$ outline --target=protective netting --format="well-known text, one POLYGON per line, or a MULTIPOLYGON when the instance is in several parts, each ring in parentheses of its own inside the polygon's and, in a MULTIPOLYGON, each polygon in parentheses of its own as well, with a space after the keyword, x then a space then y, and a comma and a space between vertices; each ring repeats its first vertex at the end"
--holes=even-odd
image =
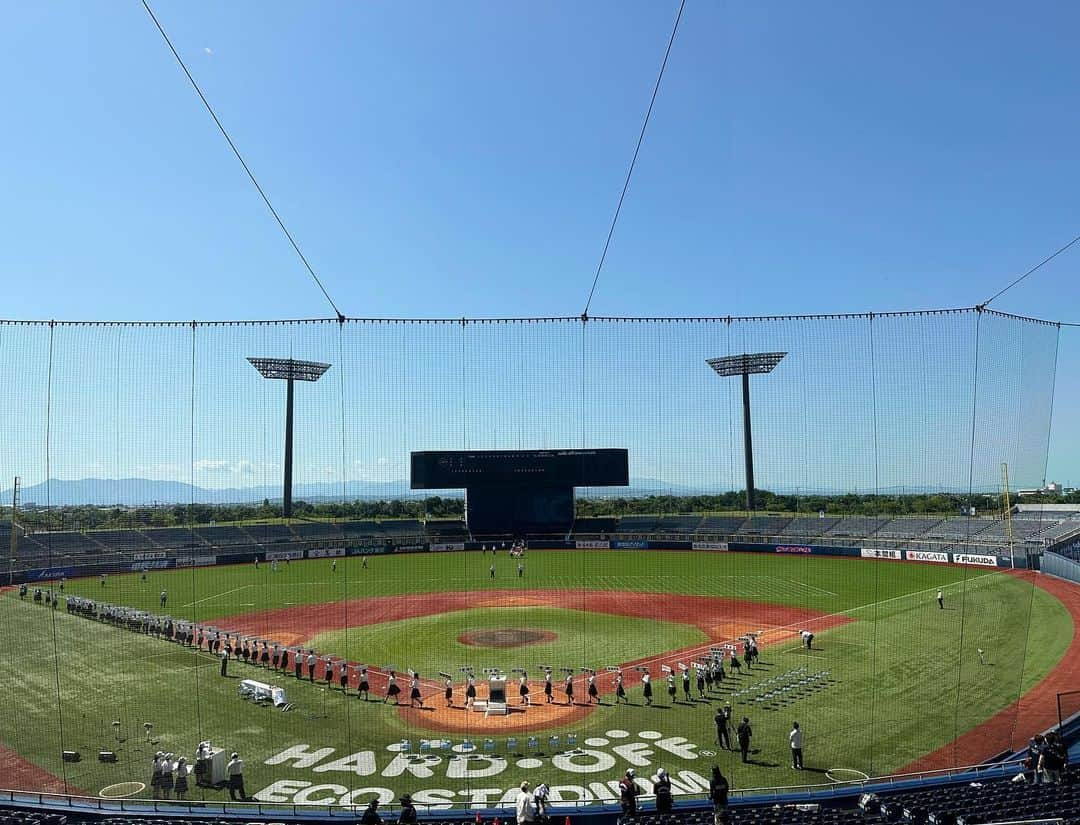
MULTIPOLYGON (((157 751, 194 758, 204 739, 246 758, 247 791, 266 801, 355 804, 408 791, 425 804, 498 802, 524 778, 549 781, 566 800, 611 798, 611 783, 633 764, 645 781, 661 763, 692 793, 715 761, 742 788, 824 781, 789 769, 791 721, 803 722, 807 768, 872 774, 967 764, 1022 744, 1054 703, 1027 701, 1033 686, 1050 691, 1055 667, 1068 652, 1072 619, 1062 599, 1022 572, 1043 547, 1071 534, 1066 518, 1003 516, 1003 464, 1012 490, 1041 487, 1045 475, 1059 331, 1056 325, 984 311, 961 311, 801 318, 375 321, 208 324, 0 324, 0 380, 8 401, 1 445, 3 567, 11 586, 0 599, 1 787, 89 794, 122 782, 150 782, 157 751), (577 522, 569 535, 470 536, 460 491, 409 490, 411 450, 626 448, 630 486, 578 489, 577 522), (331 365, 319 380, 294 386, 293 519, 281 520, 286 382, 261 378, 248 357, 293 358, 331 365), (705 359, 754 352, 786 352, 773 373, 750 377, 757 512, 744 512, 743 398, 740 378, 716 376, 705 359), (469 666, 486 700, 490 668, 506 675, 511 713, 501 718, 463 709, 469 666), (718 747, 713 716, 725 704, 755 724, 747 763, 718 747), (391 667, 408 700, 413 670, 426 708, 402 712, 383 703, 391 667), (242 678, 286 688, 285 712, 237 694, 242 678), (289 657, 265 668, 234 654, 219 676, 225 643, 289 657), (757 669, 730 670, 749 633, 761 634, 757 669), (602 706, 565 705, 568 674, 578 702, 587 700, 591 671, 602 706), (656 701, 644 702, 640 667, 650 668, 656 701), (714 682, 714 649, 725 650, 726 680, 714 682), (356 697, 364 664, 374 703, 356 697), (620 666, 629 703, 617 700, 615 668, 620 666), (544 698, 545 666, 550 667, 555 705, 544 698), (13 478, 19 477, 18 510, 12 520, 13 478), (520 701, 523 674, 534 705, 520 701), (442 698, 449 675, 453 708, 442 698)), ((192 775, 188 798, 222 799, 221 787, 197 787, 192 775)))

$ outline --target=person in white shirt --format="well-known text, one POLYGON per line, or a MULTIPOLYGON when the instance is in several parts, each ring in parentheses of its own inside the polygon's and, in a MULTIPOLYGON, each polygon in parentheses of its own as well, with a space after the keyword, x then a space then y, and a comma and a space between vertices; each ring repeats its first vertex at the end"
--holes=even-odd
POLYGON ((247 796, 244 786, 243 777, 244 762, 239 758, 239 754, 235 752, 231 754, 231 759, 227 766, 228 785, 231 801, 247 801, 247 796), (237 799, 236 793, 239 792, 239 799, 237 799))
POLYGON ((189 787, 189 782, 188 778, 192 771, 191 766, 187 764, 185 757, 180 756, 176 764, 174 786, 175 799, 180 800, 185 800, 189 787))
POLYGON ((803 770, 803 734, 798 721, 794 721, 789 737, 792 755, 792 769, 803 770))
POLYGON ((525 823, 534 821, 534 806, 533 797, 529 790, 529 782, 523 781, 520 786, 520 791, 515 800, 516 818, 518 825, 525 825, 525 823))

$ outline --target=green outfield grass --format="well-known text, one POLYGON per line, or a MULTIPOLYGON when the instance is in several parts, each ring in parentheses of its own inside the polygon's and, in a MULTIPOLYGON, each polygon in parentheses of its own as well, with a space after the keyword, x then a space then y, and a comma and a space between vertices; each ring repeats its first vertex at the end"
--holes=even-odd
MULTIPOLYGON (((882 775, 944 745, 1007 705, 1046 675, 1071 643, 1074 627, 1062 603, 1032 584, 999 572, 919 564, 744 554, 626 551, 530 552, 521 579, 507 555, 496 556, 497 577, 487 575, 493 556, 469 553, 373 557, 365 570, 357 557, 340 560, 334 573, 328 560, 293 562, 274 574, 267 565, 191 569, 110 576, 102 588, 96 578, 67 582, 67 591, 157 612, 160 590, 167 589, 170 615, 204 621, 288 605, 296 607, 368 597, 478 590, 636 591, 661 594, 654 619, 630 619, 560 608, 486 608, 359 627, 348 621, 316 640, 321 651, 378 664, 388 661, 429 674, 457 665, 529 666, 546 656, 566 658, 551 665, 600 666, 700 642, 703 634, 684 620, 680 595, 720 596, 844 615, 853 621, 820 634, 811 652, 791 641, 766 649, 760 670, 730 683, 707 704, 643 707, 636 678, 627 680, 632 706, 603 706, 580 722, 541 735, 574 733, 595 754, 570 760, 527 754, 526 736, 518 736, 524 759, 510 755, 505 766, 479 759, 410 766, 386 749, 402 740, 438 736, 409 726, 392 708, 279 676, 296 708, 285 714, 238 700, 235 679, 221 679, 212 657, 19 600, 12 591, 0 598, 0 649, 9 660, 0 671, 0 735, 5 745, 87 792, 130 779, 149 782, 149 759, 157 748, 191 755, 200 738, 239 750, 247 760, 248 789, 266 799, 361 801, 372 793, 348 795, 366 788, 421 792, 420 801, 499 799, 482 789, 512 790, 523 777, 598 791, 589 784, 614 780, 635 760, 639 775, 650 775, 657 765, 707 776, 714 761, 742 788, 826 781, 818 771, 841 766, 882 775), (735 755, 715 752, 712 715, 723 701, 754 722, 754 764, 743 766, 735 755), (465 628, 536 628, 557 633, 557 641, 523 650, 486 648, 455 649, 465 628), (776 710, 753 701, 755 685, 783 682, 799 674, 829 671, 821 689, 776 710), (786 735, 794 718, 804 724, 808 773, 789 767, 786 735), (272 757, 298 745, 333 751, 305 764, 272 757), (119 764, 100 764, 91 757, 100 749, 118 749, 119 764), (75 748, 91 758, 64 766, 61 750, 75 748), (146 743, 142 724, 150 721, 157 744, 146 743), (936 588, 944 588, 948 610, 937 609, 936 588), (986 650, 987 665, 978 662, 977 647, 986 650)), ((266 672, 235 664, 231 673, 257 676, 266 672)), ((506 737, 495 737, 498 754, 506 755, 506 737)), ((993 741, 987 751, 1005 750, 1009 741, 993 741)), ((222 792, 208 791, 206 799, 228 798, 222 792)))

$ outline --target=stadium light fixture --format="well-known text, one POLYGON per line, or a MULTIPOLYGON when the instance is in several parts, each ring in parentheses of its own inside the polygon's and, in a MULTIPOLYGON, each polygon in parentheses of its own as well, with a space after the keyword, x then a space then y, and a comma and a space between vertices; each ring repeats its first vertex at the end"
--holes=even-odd
POLYGON ((330 364, 292 359, 250 357, 246 359, 255 367, 264 378, 287 381, 283 499, 283 518, 291 518, 292 511, 293 418, 294 380, 315 382, 330 368, 330 364))
POLYGON ((746 484, 746 507, 748 511, 754 511, 754 487, 752 437, 749 386, 749 375, 754 374, 766 374, 771 373, 788 352, 766 352, 762 353, 747 353, 710 359, 706 359, 707 364, 721 377, 742 376, 744 449, 746 484))

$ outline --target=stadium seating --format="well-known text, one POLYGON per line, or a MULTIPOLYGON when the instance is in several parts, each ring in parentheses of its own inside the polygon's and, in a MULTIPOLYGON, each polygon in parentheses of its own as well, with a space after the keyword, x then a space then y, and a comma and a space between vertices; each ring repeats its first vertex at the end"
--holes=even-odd
POLYGON ((737 534, 740 528, 745 523, 746 518, 742 516, 706 516, 702 521, 696 532, 699 534, 710 535, 733 535, 737 534))
POLYGON ((146 529, 141 532, 156 548, 169 549, 206 549, 209 545, 204 540, 187 527, 174 527, 172 528, 158 528, 146 529))
POLYGON ((658 517, 654 515, 635 515, 631 516, 624 516, 619 519, 617 528, 617 532, 624 534, 637 534, 641 535, 654 532, 657 523, 658 517))
POLYGON ((887 522, 876 531, 875 536, 881 538, 895 538, 908 539, 924 535, 943 520, 938 518, 898 517, 887 522))
POLYGON ((747 519, 740 529, 740 533, 748 535, 765 536, 780 536, 793 519, 787 516, 754 515, 747 519))
POLYGON ((857 538, 875 536, 882 526, 889 523, 890 519, 878 517, 855 516, 843 517, 831 528, 823 533, 829 537, 838 536, 857 538))
POLYGON ((255 543, 253 537, 241 528, 233 526, 225 526, 221 527, 194 527, 194 532, 203 540, 214 547, 231 547, 239 545, 251 545, 255 543))
POLYGON ((838 517, 823 517, 813 516, 811 517, 799 517, 792 519, 783 529, 780 535, 806 539, 819 537, 837 525, 842 519, 838 517))
POLYGON ((674 516, 661 516, 658 520, 655 526, 655 532, 662 534, 678 534, 682 533, 689 534, 695 532, 702 520, 702 516, 692 515, 676 515, 674 516))

